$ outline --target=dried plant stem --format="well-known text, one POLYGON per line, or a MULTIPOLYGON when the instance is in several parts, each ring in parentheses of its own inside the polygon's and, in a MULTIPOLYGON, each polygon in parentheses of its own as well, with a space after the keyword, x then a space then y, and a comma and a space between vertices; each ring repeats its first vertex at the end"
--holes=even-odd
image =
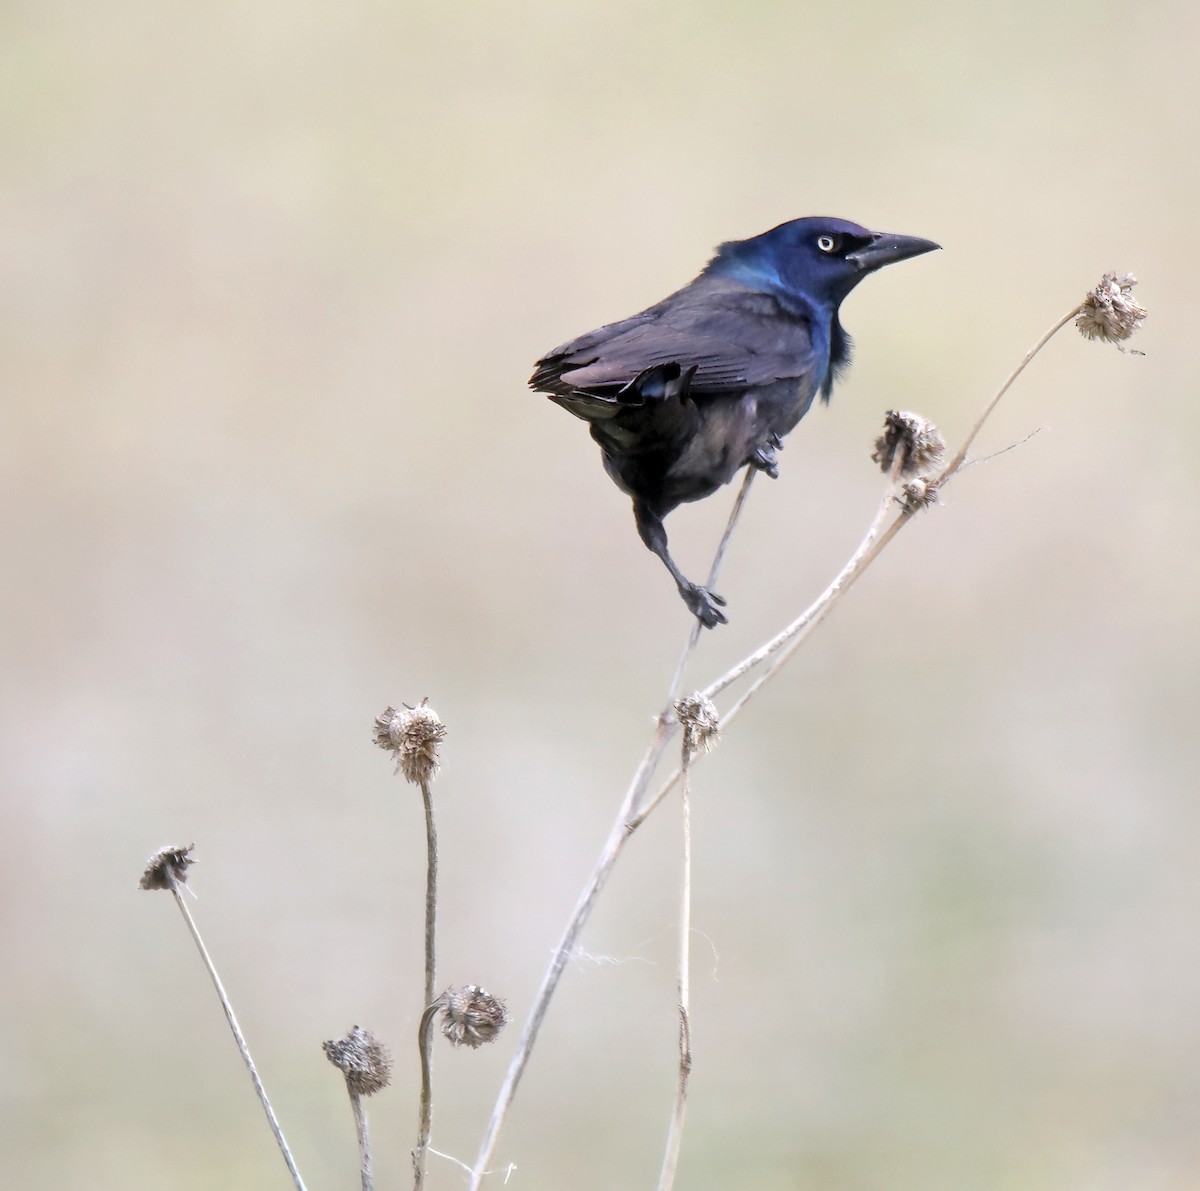
POLYGON ((422 795, 427 839, 427 859, 424 942, 425 946, 425 1006, 432 1005, 436 997, 436 921, 438 866, 438 847, 430 784, 426 779, 420 783, 422 795))
POLYGON ((682 752, 681 772, 682 864, 680 910, 680 938, 678 964, 679 1065, 677 1088, 658 1187, 658 1191, 670 1191, 674 1183, 681 1147, 692 1061, 690 1015, 690 944, 691 922, 692 856, 689 771, 691 755, 685 740, 682 752))
MULTIPOLYGON (((490 1117, 471 1176, 469 1191, 477 1191, 486 1175, 497 1142, 550 1003, 596 901, 625 846, 642 819, 636 812, 668 742, 679 729, 672 705, 687 661, 698 639, 701 625, 695 622, 672 679, 663 713, 659 715, 652 739, 634 775, 603 848, 577 902, 545 974, 490 1117)), ((730 538, 739 519, 753 478, 754 469, 748 468, 710 569, 709 586, 716 582, 730 538)))
POLYGON ((421 1071, 421 1089, 419 1105, 419 1132, 416 1146, 412 1152, 414 1191, 421 1191, 424 1185, 426 1155, 431 1136, 432 1102, 431 1050, 433 1017, 436 1010, 436 926, 438 847, 430 784, 427 779, 420 782, 424 811, 427 841, 427 863, 425 909, 424 956, 425 973, 424 1002, 426 1007, 421 1019, 418 1042, 421 1071))
POLYGON ((659 718, 654 736, 627 792, 608 838, 579 898, 544 976, 493 1109, 471 1175, 468 1191, 478 1191, 486 1174, 498 1139, 551 1001, 597 899, 634 829, 629 826, 634 808, 643 796, 667 742, 679 729, 678 723, 669 723, 664 716, 659 718))
MULTIPOLYGON (((751 698, 783 667, 815 627, 822 622, 840 599, 914 515, 910 509, 901 509, 889 524, 884 525, 895 506, 895 495, 900 466, 894 462, 885 495, 866 535, 844 567, 821 595, 794 621, 768 642, 731 668, 701 692, 705 697, 712 698, 778 651, 783 651, 721 718, 723 730, 735 721, 751 698)), ((1000 401, 1028 365, 1055 335, 1079 314, 1083 306, 1077 306, 1054 323, 1027 353, 990 400, 968 434, 964 443, 947 466, 931 482, 939 489, 967 465, 969 448, 1000 401)), ((676 770, 641 810, 636 826, 656 808, 680 779, 681 770, 676 770)))
POLYGON ((367 1119, 361 1096, 348 1084, 348 1090, 355 1122, 360 1159, 361 1191, 373 1191, 373 1181, 371 1155, 367 1119))
MULTIPOLYGON (((757 469, 747 466, 743 481, 731 510, 725 530, 713 559, 706 586, 711 590, 717 581, 728 545, 739 518, 757 469)), ((698 642, 702 626, 698 618, 693 624, 691 633, 681 655, 668 689, 667 704, 669 710, 678 692, 687 663, 698 642)))
POLYGON ((1079 304, 1058 320, 1026 354, 1002 385, 982 412, 954 457, 939 475, 938 482, 943 483, 960 470, 966 460, 971 446, 986 422, 1008 390, 1028 365, 1040 352, 1054 335, 1083 311, 1083 304, 1079 304))
MULTIPOLYGON (((668 742, 680 728, 669 700, 655 724, 654 735, 626 791, 616 818, 556 948, 542 981, 496 1100, 470 1176, 468 1191, 479 1191, 503 1127, 552 1000, 598 897, 630 839, 645 817, 637 812, 668 742)), ((739 510, 750 482, 745 479, 734 509, 739 510)), ((721 545, 723 551, 737 517, 732 516, 721 545)))
POLYGON ((265 1112, 269 1125, 281 1152, 297 1191, 305 1191, 303 1182, 251 1056, 249 1049, 223 985, 201 937, 197 926, 182 897, 179 885, 172 873, 167 869, 166 879, 218 996, 236 1044, 252 1080, 253 1085, 265 1112))
POLYGON ((440 998, 428 1005, 421 1017, 418 1034, 418 1043, 421 1077, 419 1116, 419 1134, 417 1144, 411 1154, 414 1176, 414 1187, 419 1189, 423 1186, 425 1171, 425 1158, 430 1148, 430 1139, 432 1107, 431 1059, 433 1024, 437 1012, 441 1006, 440 998))
MULTIPOLYGON (((471 1175, 468 1191, 479 1189, 552 998, 597 899, 628 840, 679 779, 678 770, 644 807, 643 798, 668 742, 679 729, 670 701, 655 726, 655 733, 627 791, 612 830, 580 896, 542 982, 492 1112, 471 1175)), ((705 689, 703 696, 710 698, 782 648, 791 647, 721 720, 724 727, 738 715, 750 697, 792 656, 795 648, 828 614, 854 582, 913 516, 904 509, 883 529, 894 506, 895 476, 865 538, 825 592, 793 624, 705 689)), ((964 465, 969 447, 1005 393, 1051 338, 1081 311, 1079 305, 1055 323, 1030 350, 987 405, 955 457, 933 482, 940 487, 964 465)), ((670 685, 673 698, 694 644, 690 639, 670 685)), ((751 478, 748 473, 734 510, 739 511, 751 478)), ((732 516, 726 540, 736 518, 732 516)))

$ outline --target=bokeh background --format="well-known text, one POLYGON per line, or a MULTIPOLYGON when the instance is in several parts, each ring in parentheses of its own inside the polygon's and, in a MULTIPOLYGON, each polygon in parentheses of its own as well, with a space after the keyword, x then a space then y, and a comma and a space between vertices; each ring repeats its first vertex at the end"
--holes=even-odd
MULTIPOLYGON (((342 0, 57 4, 12 1, 0 13, 3 555, 0 1180, 9 1188, 268 1188, 288 1181, 171 899, 136 890, 144 858, 160 844, 196 842, 195 907, 311 1188, 356 1185, 351 1115, 318 1043, 361 1022, 393 1044, 397 1085, 371 1104, 381 1185, 403 1183, 414 1133, 423 850, 419 801, 369 740, 384 705, 428 697, 450 727, 437 793, 442 843, 441 979, 506 995, 518 1026, 489 1050, 437 1053, 436 1149, 470 1161, 530 999, 645 742, 689 623, 579 422, 523 388, 532 360, 556 342, 653 302, 695 274, 714 245, 802 214, 828 213, 939 240, 946 250, 872 277, 842 312, 860 347, 849 377, 788 442, 780 481, 756 483, 723 579, 732 625, 705 637, 691 679, 702 683, 788 619, 822 587, 861 537, 882 489, 869 455, 885 408, 916 408, 957 438, 1022 353, 1108 269, 1136 272, 1151 316, 1131 355, 1063 333, 1017 385, 978 446, 986 454, 1045 426, 1029 443, 963 475, 939 507, 910 527, 696 775, 694 1080, 679 1186, 786 1191, 1179 1190, 1200 1186, 1200 662, 1195 363, 1200 8, 1193 3, 638 3, 376 4, 342 0)), ((593 1190, 654 1185, 675 1076, 676 810, 668 805, 629 849, 571 967, 497 1155, 514 1188, 593 1190)), ((733 492, 672 517, 672 539, 687 570, 704 571, 733 492)), ((459 1169, 435 1158, 430 1187, 461 1187, 459 1169)))

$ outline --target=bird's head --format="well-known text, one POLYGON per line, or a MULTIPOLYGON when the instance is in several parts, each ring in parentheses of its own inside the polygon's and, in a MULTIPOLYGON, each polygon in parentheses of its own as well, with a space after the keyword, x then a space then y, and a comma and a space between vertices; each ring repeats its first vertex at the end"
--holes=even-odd
POLYGON ((722 244, 708 269, 784 296, 791 294, 835 309, 862 278, 883 266, 938 249, 939 245, 923 238, 873 231, 846 220, 829 217, 808 217, 786 222, 754 238, 722 244))

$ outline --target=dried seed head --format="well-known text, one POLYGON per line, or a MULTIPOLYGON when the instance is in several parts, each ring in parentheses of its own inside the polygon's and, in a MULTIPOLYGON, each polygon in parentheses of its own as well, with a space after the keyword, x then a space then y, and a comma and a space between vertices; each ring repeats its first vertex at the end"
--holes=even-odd
POLYGON ((153 854, 148 861, 139 883, 141 890, 172 889, 172 883, 179 885, 187 884, 187 867, 196 862, 191 854, 194 844, 183 847, 165 847, 153 854))
POLYGON ((939 485, 931 476, 918 476, 904 484, 895 499, 907 513, 915 513, 935 504, 940 504, 939 485))
POLYGON ((913 412, 890 410, 886 414, 883 434, 877 439, 872 457, 885 473, 890 473, 899 452, 903 451, 900 475, 906 477, 918 475, 936 468, 942 461, 945 450, 945 442, 937 426, 927 419, 913 412))
POLYGON ((494 1040, 507 1022, 507 1012, 504 1002, 478 986, 470 985, 457 989, 448 989, 440 999, 443 1007, 441 1027, 444 1035, 454 1046, 465 1045, 474 1048, 494 1040))
POLYGON ((1147 310, 1131 297, 1131 290, 1138 283, 1132 274, 1118 275, 1114 273, 1105 273, 1098 285, 1084 299, 1082 310, 1074 324, 1085 338, 1120 344, 1133 334, 1147 315, 1147 310))
POLYGON ((392 1059, 388 1049, 369 1032, 355 1025, 345 1038, 323 1042, 322 1047, 330 1062, 343 1073, 349 1090, 359 1095, 369 1096, 387 1086, 391 1079, 392 1059))
POLYGON ((374 740, 377 746, 393 753, 396 758, 396 773, 402 772, 407 781, 420 784, 430 781, 437 774, 440 764, 436 746, 445 738, 446 728, 434 710, 427 706, 427 700, 423 700, 416 708, 403 705, 400 711, 389 706, 375 721, 374 740))
POLYGON ((676 714, 683 729, 683 748, 685 755, 689 757, 701 752, 712 751, 719 739, 719 718, 715 706, 698 691, 677 700, 674 706, 676 714))

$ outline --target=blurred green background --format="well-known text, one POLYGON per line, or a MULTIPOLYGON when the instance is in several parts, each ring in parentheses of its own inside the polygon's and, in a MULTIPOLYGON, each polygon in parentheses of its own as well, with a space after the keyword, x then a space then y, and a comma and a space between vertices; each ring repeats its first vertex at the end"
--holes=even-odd
MULTIPOLYGON (((1200 8, 1190 3, 565 4, 177 3, 12 3, 0 15, 3 556, 0 1179, 9 1188, 284 1188, 287 1178, 171 899, 136 890, 143 860, 158 845, 196 841, 195 907, 311 1189, 356 1186, 351 1115, 319 1043, 361 1022, 393 1044, 397 1086, 370 1103, 381 1186, 403 1184, 414 1134, 423 852, 419 801, 369 739, 383 706, 428 696, 450 728, 437 792, 443 853, 441 982, 477 982, 507 997, 517 1025, 492 1049, 438 1053, 434 1147, 470 1161, 529 1001, 646 739, 689 622, 580 423, 523 388, 532 360, 557 342, 655 301, 696 273, 715 243, 824 212, 940 241, 945 252, 887 270, 853 294, 842 314, 859 347, 850 376, 788 441, 780 481, 756 483, 721 585, 733 623, 705 638, 691 675, 700 684, 777 628, 819 591, 858 541, 882 490, 869 451, 887 407, 919 409, 957 440, 1022 353, 1108 269, 1136 272, 1151 317, 1131 356, 1065 332, 1016 386, 978 446, 982 454, 1046 426, 1030 443, 966 474, 886 555, 696 775, 694 1078, 679 1186, 697 1189, 1180 1191, 1200 1186, 1200 661, 1195 362, 1200 8)), ((676 812, 668 805, 628 851, 568 974, 496 1157, 514 1188, 596 1190, 654 1185, 675 1076, 676 812)), ((670 519, 684 569, 704 570, 733 492, 670 519)), ((430 1188, 461 1187, 460 1171, 435 1158, 430 1188)))

